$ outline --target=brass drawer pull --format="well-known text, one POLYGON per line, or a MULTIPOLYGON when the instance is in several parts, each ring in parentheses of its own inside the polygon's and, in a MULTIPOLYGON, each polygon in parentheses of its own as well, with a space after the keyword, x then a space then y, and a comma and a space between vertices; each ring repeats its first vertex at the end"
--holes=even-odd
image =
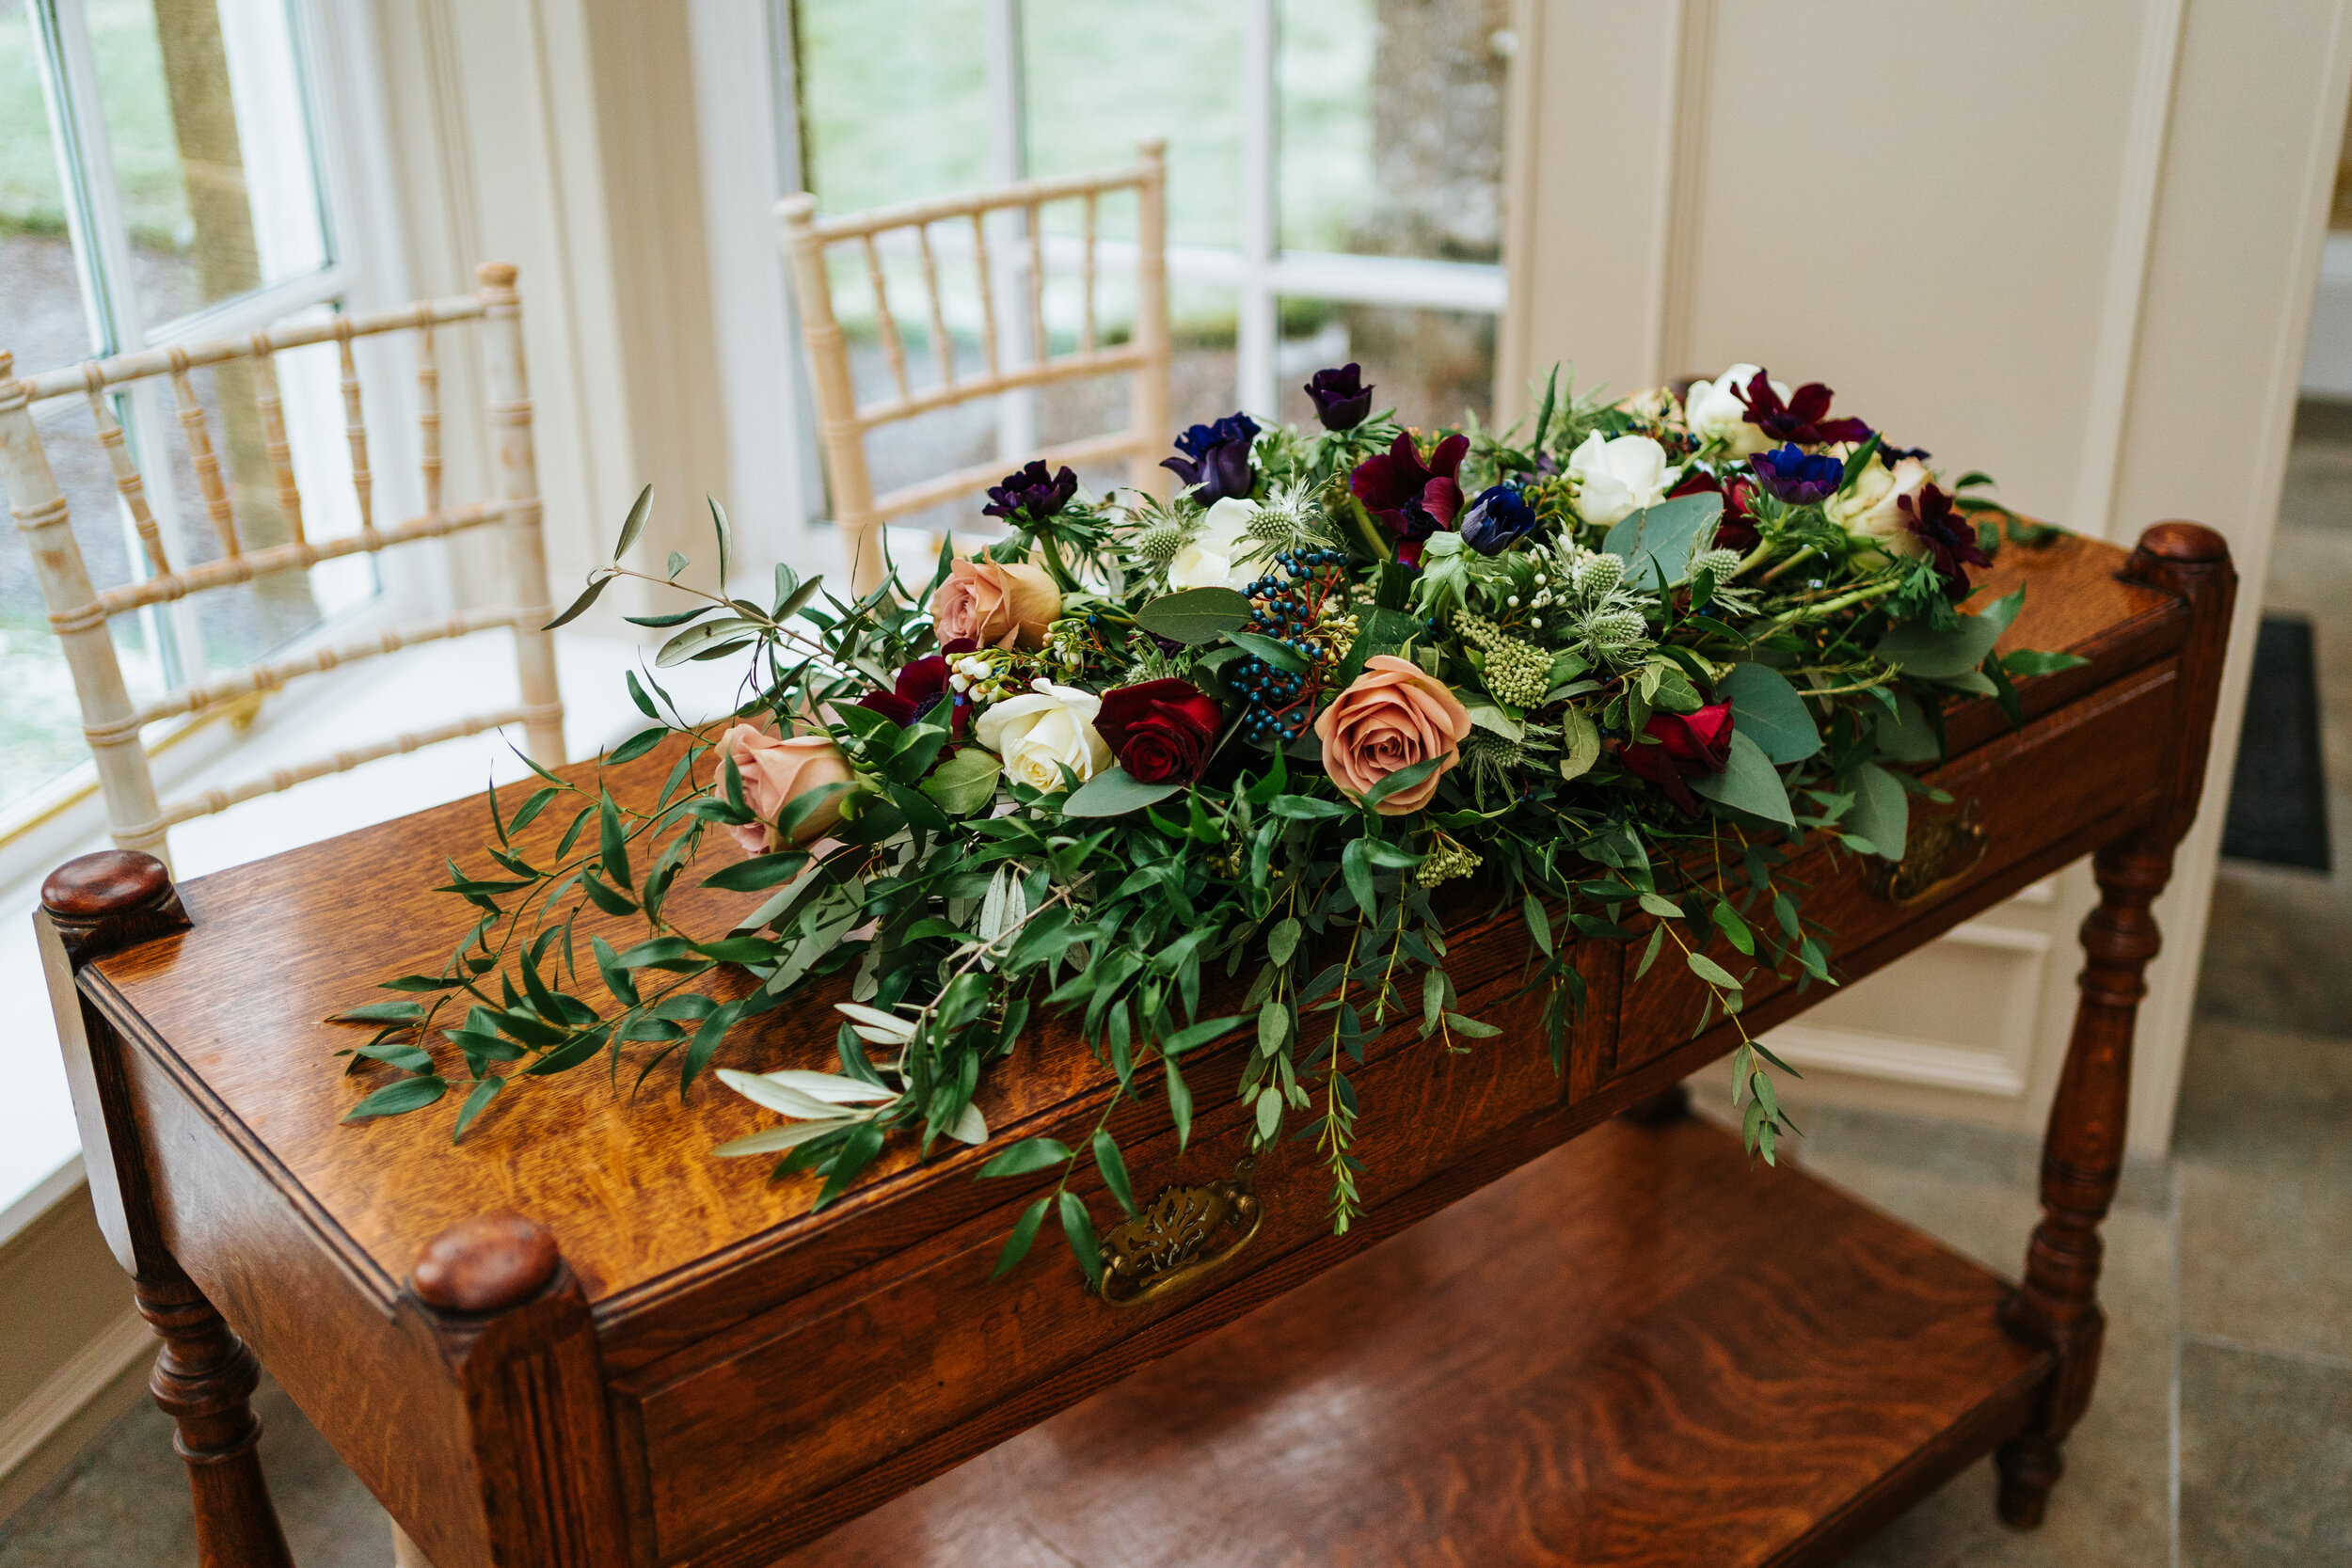
POLYGON ((1882 899, 1905 908, 1930 902, 1976 869, 1989 848, 1988 834, 1979 818, 1979 801, 1973 797, 1953 813, 1930 816, 1920 813, 1915 816, 1904 860, 1890 865, 1883 863, 1872 874, 1872 891, 1882 899))
POLYGON ((1254 1160, 1244 1156, 1230 1179, 1202 1185, 1166 1187, 1134 1216, 1104 1233, 1100 1246, 1103 1264, 1100 1294, 1115 1307, 1137 1307, 1168 1294, 1221 1268, 1243 1251, 1256 1236, 1264 1217, 1253 1189, 1254 1160))

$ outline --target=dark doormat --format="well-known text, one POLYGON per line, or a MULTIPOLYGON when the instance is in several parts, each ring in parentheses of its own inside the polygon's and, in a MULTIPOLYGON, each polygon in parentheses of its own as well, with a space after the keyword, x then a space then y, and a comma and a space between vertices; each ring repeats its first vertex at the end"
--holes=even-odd
POLYGON ((2328 808, 2312 630, 2310 621, 2296 616, 2265 615, 2259 628, 2250 687, 2226 819, 2222 852, 2225 857, 2329 871, 2328 808))

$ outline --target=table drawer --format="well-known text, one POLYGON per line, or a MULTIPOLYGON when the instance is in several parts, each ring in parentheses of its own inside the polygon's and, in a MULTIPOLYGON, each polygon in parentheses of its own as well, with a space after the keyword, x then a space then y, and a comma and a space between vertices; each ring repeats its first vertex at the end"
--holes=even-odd
MULTIPOLYGON (((1913 922, 1934 919, 1936 911, 2107 820, 2122 817, 2156 796, 2179 689, 2176 661, 2167 659, 1952 761, 1928 777, 1954 798, 1948 808, 1912 799, 1915 855, 1931 822, 1969 813, 1981 832, 1980 847, 1957 841, 1949 874, 1922 888, 1882 891, 1881 861, 1863 863, 1824 842, 1799 857, 1779 875, 1799 888, 1804 916, 1830 930, 1833 970, 1851 976, 1847 958, 1913 922)), ((1629 983, 1610 1075, 1623 1075, 1679 1047, 1692 1037, 1708 1006, 1709 993, 1669 947, 1641 981, 1629 983)), ((1751 1009, 1792 989, 1793 980, 1760 973, 1747 984, 1744 1003, 1751 1009)), ((1718 935, 1708 954, 1739 974, 1751 966, 1718 935)), ((1760 924, 1771 916, 1761 905, 1754 912, 1760 924)), ((1906 863, 1916 877, 1919 861, 1906 863)))
MULTIPOLYGON (((789 1514, 804 1500, 911 1446, 933 1438, 1047 1376, 1096 1356, 1120 1357, 1121 1342, 1169 1314, 1214 1299, 1263 1266, 1328 1232, 1329 1180, 1311 1145, 1288 1140, 1256 1157, 1253 1181, 1263 1218, 1257 1238, 1218 1272, 1157 1301, 1120 1309, 1090 1294, 1049 1220, 1025 1263, 1001 1282, 988 1277, 1013 1219, 1037 1190, 1024 1189, 999 1212, 728 1334, 726 1345, 686 1352, 616 1387, 623 1430, 639 1433, 637 1491, 649 1506, 654 1558, 668 1562, 758 1520, 789 1514)), ((1453 1053, 1434 1039, 1390 1050, 1354 1075, 1362 1109, 1356 1144, 1363 1205, 1374 1208, 1448 1166, 1480 1141, 1560 1099, 1535 997, 1508 998, 1513 984, 1495 983, 1474 1009, 1503 1026, 1504 1035, 1453 1053)), ((1171 1132, 1127 1146, 1134 1191, 1144 1205, 1166 1185, 1207 1183, 1231 1175, 1247 1151, 1248 1125, 1232 1103, 1197 1123, 1190 1149, 1179 1154, 1171 1132)), ((1094 1183, 1076 1183, 1101 1227, 1119 1216, 1115 1202, 1094 1183)), ((1087 1135, 1080 1128, 1059 1133, 1074 1145, 1087 1135)))

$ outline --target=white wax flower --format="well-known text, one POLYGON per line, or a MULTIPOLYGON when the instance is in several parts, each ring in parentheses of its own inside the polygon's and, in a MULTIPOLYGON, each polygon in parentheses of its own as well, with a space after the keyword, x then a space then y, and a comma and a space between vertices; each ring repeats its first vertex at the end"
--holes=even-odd
POLYGON ((1659 442, 1645 436, 1627 436, 1608 440, 1597 430, 1568 456, 1567 472, 1581 483, 1576 503, 1579 514, 1589 525, 1611 526, 1635 511, 1654 505, 1663 499, 1667 482, 1666 453, 1659 442))
POLYGON ((1262 574, 1256 563, 1267 546, 1248 534, 1248 524, 1259 509, 1257 502, 1228 497, 1211 506, 1191 540, 1181 547, 1168 564, 1168 580, 1172 591, 1216 586, 1243 590, 1262 574))
POLYGON ((977 719, 974 733, 978 744, 999 756, 1009 777, 1041 791, 1062 788, 1065 765, 1083 782, 1111 765, 1112 752, 1092 724, 1101 707, 1099 696, 1077 689, 1055 684, 1041 677, 1034 681, 1032 692, 992 705, 977 719))
MULTIPOLYGON (((1684 396, 1685 419, 1692 434, 1702 440, 1722 440, 1732 456, 1747 456, 1766 451, 1773 444, 1759 427, 1745 420, 1746 405, 1734 395, 1734 388, 1746 388, 1760 370, 1757 366, 1744 362, 1732 365, 1712 382, 1694 382, 1684 396)), ((1788 385, 1774 380, 1768 384, 1785 400, 1791 394, 1788 385)))

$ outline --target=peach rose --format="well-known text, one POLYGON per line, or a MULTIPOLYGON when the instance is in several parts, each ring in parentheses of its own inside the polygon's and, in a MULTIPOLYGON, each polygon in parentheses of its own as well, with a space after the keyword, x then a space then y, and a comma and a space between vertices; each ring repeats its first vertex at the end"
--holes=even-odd
MULTIPOLYGON (((741 780, 745 803, 760 821, 728 830, 748 855, 760 855, 782 847, 781 837, 772 824, 780 812, 798 798, 827 785, 849 782, 853 777, 845 758, 829 736, 818 734, 782 739, 750 724, 736 724, 721 737, 720 754, 733 757, 741 780)), ((790 842, 806 845, 840 821, 842 798, 837 796, 812 810, 793 830, 790 842)), ((713 790, 723 794, 723 762, 714 766, 713 790)))
POLYGON ((1314 723, 1326 769, 1345 793, 1359 799, 1386 776, 1435 757, 1440 765, 1419 784, 1380 800, 1375 809, 1383 816, 1401 816, 1422 808, 1433 797, 1438 779, 1459 760, 1459 745, 1473 727, 1466 708, 1442 683, 1403 658, 1383 655, 1367 658, 1365 672, 1327 707, 1314 723))
POLYGON ((959 559, 952 563, 950 576, 932 595, 930 607, 937 637, 943 642, 964 637, 982 644, 1010 649, 1015 643, 1033 648, 1042 646, 1048 626, 1060 615, 1060 594, 1045 571, 1035 565, 959 559))

